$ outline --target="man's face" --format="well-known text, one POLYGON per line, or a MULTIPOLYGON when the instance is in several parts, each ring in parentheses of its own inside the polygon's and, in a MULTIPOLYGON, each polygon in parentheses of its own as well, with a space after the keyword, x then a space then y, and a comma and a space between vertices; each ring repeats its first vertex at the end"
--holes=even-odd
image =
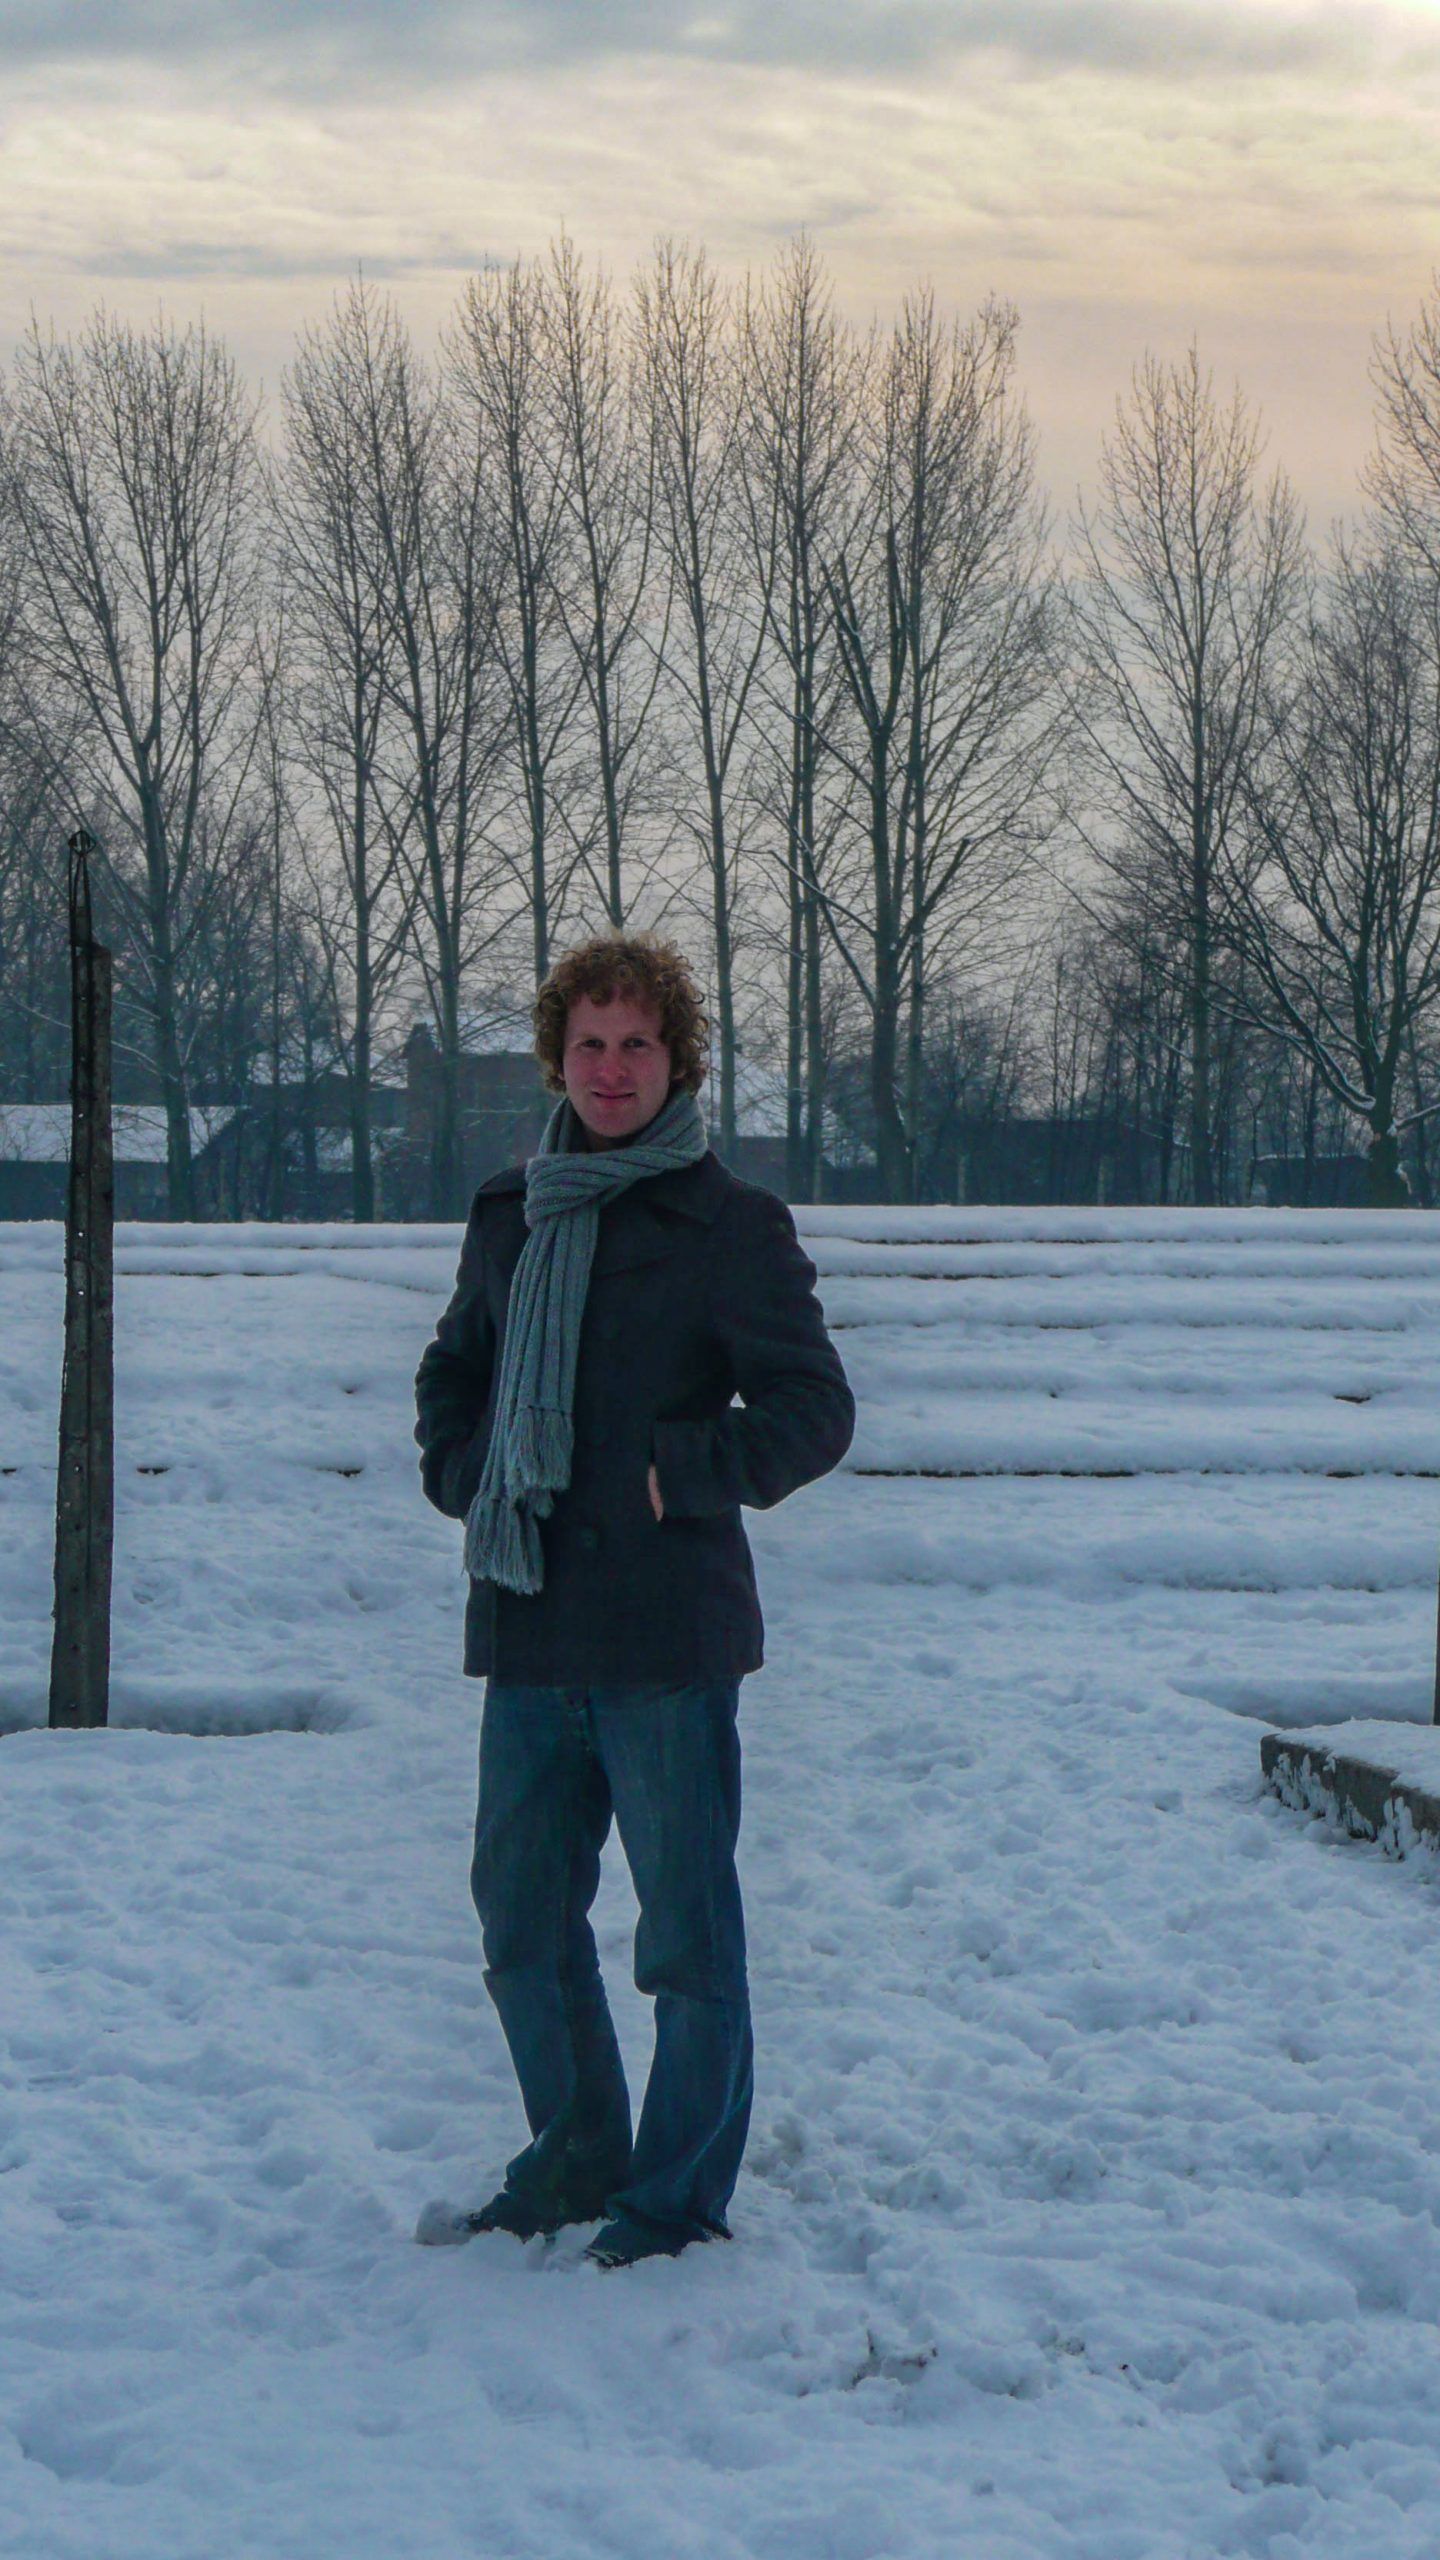
POLYGON ((602 1005, 587 995, 576 998, 568 1012, 562 1065, 566 1091, 592 1149, 610 1147, 637 1134, 657 1115, 668 1097, 672 1063, 668 1046, 661 1038, 659 1008, 617 995, 602 1005))

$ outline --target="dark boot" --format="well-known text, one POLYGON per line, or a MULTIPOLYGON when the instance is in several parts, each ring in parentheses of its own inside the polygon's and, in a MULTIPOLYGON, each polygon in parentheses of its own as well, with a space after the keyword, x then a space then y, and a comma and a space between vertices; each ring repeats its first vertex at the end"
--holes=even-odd
POLYGON ((651 2257, 674 2257, 706 2235, 674 2225, 667 2225, 626 2215, 607 2221, 584 2252, 586 2260, 606 2269, 629 2265, 651 2257))

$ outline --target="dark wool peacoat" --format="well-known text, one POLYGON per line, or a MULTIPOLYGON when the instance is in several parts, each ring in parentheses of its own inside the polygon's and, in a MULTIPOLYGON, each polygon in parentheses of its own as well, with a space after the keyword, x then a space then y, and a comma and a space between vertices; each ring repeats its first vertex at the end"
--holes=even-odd
MULTIPOLYGON (((736 1678, 762 1664, 764 1628, 740 1505, 768 1508, 838 1464, 853 1438, 855 1402, 814 1292, 815 1268, 800 1246, 789 1207, 776 1195, 736 1178, 709 1151, 692 1165, 634 1183, 602 1206, 578 1352, 571 1482, 541 1525, 545 1585, 537 1595, 520 1594, 471 1578, 463 1667, 514 1685, 567 1685, 736 1678), (655 1519, 646 1478, 656 1465, 665 1517, 655 1519)), ((513 1274, 526 1238, 523 1165, 496 1174, 474 1197, 454 1294, 420 1363, 416 1384, 422 1486, 445 1515, 463 1519, 479 1482, 491 1428, 513 1274)))

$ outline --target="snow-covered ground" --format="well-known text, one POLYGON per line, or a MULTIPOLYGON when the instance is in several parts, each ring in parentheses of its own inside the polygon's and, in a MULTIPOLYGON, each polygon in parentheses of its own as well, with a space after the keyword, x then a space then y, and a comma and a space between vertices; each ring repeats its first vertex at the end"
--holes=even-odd
MULTIPOLYGON (((1431 1860, 1387 1861, 1260 1791, 1259 1724, 1428 1717, 1440 1535, 1440 1221, 1426 1216, 802 1211, 862 1418, 846 1469, 751 1525, 768 1617, 769 1665, 744 1686, 746 1884, 759 2056, 755 2127, 728 2245, 610 2276, 576 2263, 584 2235, 427 2253, 409 2235, 428 2197, 479 2198, 523 2133, 465 1890, 480 1688, 459 1676, 459 1533, 421 1503, 410 1438, 412 1369, 452 1281, 457 1237, 443 1230, 122 1230, 116 1731, 0 1741, 0 2549, 20 2560, 1036 2560, 1434 2560, 1440 2545, 1440 1892, 1431 1860)), ((54 1228, 0 1229, 0 1725, 38 1718, 46 1673, 60 1280, 54 1228)), ((597 1916, 636 2092, 648 2061, 649 2013, 627 1984, 633 1903, 613 1855, 597 1916)))

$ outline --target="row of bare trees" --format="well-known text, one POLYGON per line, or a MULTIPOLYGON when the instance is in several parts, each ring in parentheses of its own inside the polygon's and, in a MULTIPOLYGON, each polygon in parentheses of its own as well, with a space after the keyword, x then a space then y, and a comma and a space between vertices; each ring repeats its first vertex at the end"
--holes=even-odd
POLYGON ((1240 395, 1220 408, 1194 357, 1169 372, 1147 361, 1103 451, 1099 508, 1080 517, 1069 612, 1076 637, 1071 691, 1079 770, 1091 786, 1075 817, 1121 941, 1130 917, 1166 934, 1184 999, 1189 1191, 1202 1205, 1221 1197, 1214 1047, 1224 1025, 1244 1025, 1292 1050, 1317 1088, 1366 1130, 1375 1203, 1404 1199, 1399 1139, 1440 1104, 1420 1066, 1440 997, 1440 587, 1423 472, 1440 493, 1440 417, 1432 315, 1376 352, 1381 432, 1368 480, 1372 511, 1353 532, 1337 531, 1323 570, 1307 552, 1297 506, 1282 474, 1261 485, 1259 426, 1240 395), (1429 385, 1431 430, 1416 417, 1429 385))
POLYGON ((344 1085, 354 1215, 381 1211, 373 1097, 417 1015, 431 1026, 439 1067, 426 1206, 454 1215, 468 1188, 464 1052, 523 1003, 558 944, 605 922, 659 925, 688 942, 710 992, 716 1145, 733 1148, 747 1060, 781 1082, 791 1194, 818 1197, 837 1138, 873 1157, 880 1196, 906 1200, 953 1179, 958 1132, 984 1114, 1125 1133, 1138 1185, 1203 1203, 1232 1195, 1277 1130, 1332 1153, 1365 1131, 1375 1199, 1397 1199, 1432 1108, 1440 962, 1440 299, 1376 350, 1379 426, 1363 517, 1317 559, 1243 396, 1219 403, 1196 357, 1140 366, 1103 447, 1096 495, 1056 544, 1015 379, 1017 315, 1000 302, 956 320, 923 291, 866 334, 846 326, 807 241, 737 288, 697 250, 665 242, 624 292, 560 238, 543 257, 473 278, 433 356, 420 351, 391 303, 358 278, 299 343, 270 420, 203 329, 133 328, 103 312, 73 341, 34 328, 15 359, 0 415, 0 1070, 7 1092, 38 1090, 54 1062, 55 848, 77 814, 101 843, 106 922, 122 956, 121 1037, 166 1110, 171 1211, 195 1214, 194 1105, 244 1102, 263 1137, 255 1207, 279 1213, 294 1091, 344 1085))

